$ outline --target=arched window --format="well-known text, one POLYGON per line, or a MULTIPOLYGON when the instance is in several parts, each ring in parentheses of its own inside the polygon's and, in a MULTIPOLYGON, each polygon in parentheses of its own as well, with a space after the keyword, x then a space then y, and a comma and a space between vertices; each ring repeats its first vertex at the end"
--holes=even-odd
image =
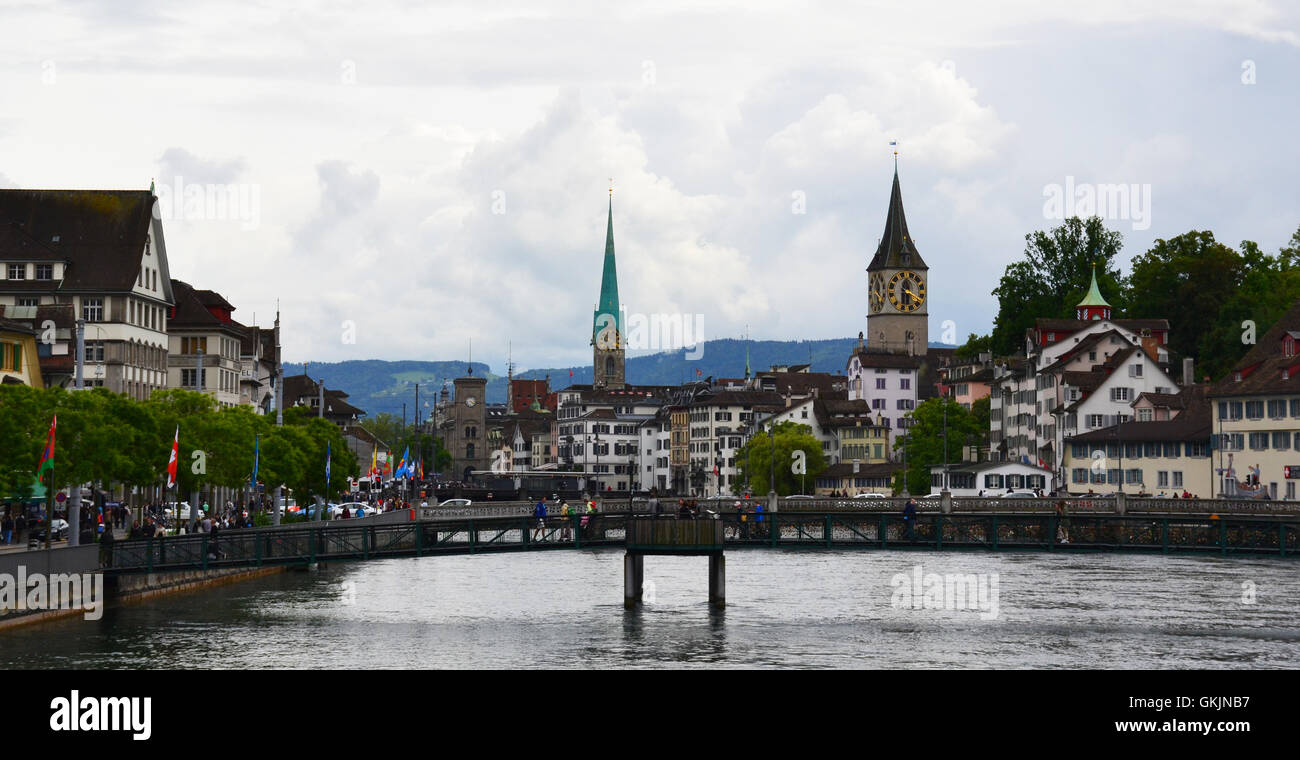
POLYGON ((605 373, 606 377, 612 377, 615 372, 614 358, 611 356, 607 356, 605 362, 605 373))
POLYGON ((471 459, 475 457, 475 446, 472 442, 466 445, 466 458, 471 458, 471 459))

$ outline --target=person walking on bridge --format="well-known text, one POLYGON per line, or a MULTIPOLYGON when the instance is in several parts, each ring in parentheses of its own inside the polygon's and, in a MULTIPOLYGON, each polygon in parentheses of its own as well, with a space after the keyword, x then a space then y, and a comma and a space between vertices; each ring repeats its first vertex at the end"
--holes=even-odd
POLYGON ((561 541, 569 541, 572 537, 571 532, 572 514, 571 510, 566 500, 561 499, 560 513, 562 517, 562 524, 561 541))
POLYGON ((909 541, 916 541, 915 525, 917 516, 916 511, 916 505, 914 500, 909 499, 903 511, 903 516, 905 528, 905 538, 909 541))
POLYGON ((545 536, 545 519, 547 515, 546 497, 543 495, 535 507, 534 514, 537 520, 537 524, 533 534, 533 541, 544 540, 545 536))

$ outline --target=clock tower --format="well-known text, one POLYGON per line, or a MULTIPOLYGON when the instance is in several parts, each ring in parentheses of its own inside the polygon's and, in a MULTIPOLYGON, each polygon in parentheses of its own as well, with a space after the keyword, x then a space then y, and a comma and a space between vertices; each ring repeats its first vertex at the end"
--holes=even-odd
POLYGON ((867 269, 869 277, 869 309, 866 343, 869 351, 925 356, 928 348, 928 268, 916 248, 907 228, 896 165, 884 232, 876 252, 867 269))
POLYGON ((475 470, 488 470, 490 453, 487 449, 487 438, 485 402, 486 378, 473 376, 472 365, 466 376, 454 380, 454 402, 452 408, 452 432, 450 436, 450 452, 453 457, 453 479, 469 482, 469 472, 475 470))

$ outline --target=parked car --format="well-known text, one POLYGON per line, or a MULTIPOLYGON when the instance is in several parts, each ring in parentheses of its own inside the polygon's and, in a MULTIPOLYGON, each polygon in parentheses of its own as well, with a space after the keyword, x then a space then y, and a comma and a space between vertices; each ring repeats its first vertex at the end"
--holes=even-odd
POLYGON ((462 498, 452 498, 454 499, 449 499, 442 502, 437 506, 441 507, 464 507, 472 505, 472 500, 462 498))
MULTIPOLYGON (((52 541, 58 541, 67 539, 69 532, 69 523, 65 520, 56 517, 53 521, 53 530, 52 541)), ((28 544, 29 548, 34 548, 45 541, 45 529, 43 524, 29 531, 29 537, 28 544)))
POLYGON ((1033 491, 1027 490, 1013 490, 1004 494, 999 498, 1039 498, 1038 494, 1033 491))
POLYGON ((354 501, 340 504, 331 504, 329 512, 331 519, 341 519, 345 507, 349 513, 349 517, 368 516, 376 514, 378 510, 372 505, 354 501), (362 512, 358 516, 358 510, 362 512))
POLYGON ((873 492, 865 492, 854 495, 852 498, 857 499, 883 499, 887 498, 885 495, 873 492))
MULTIPOLYGON (((172 502, 165 505, 164 513, 166 517, 174 518, 178 517, 182 520, 189 520, 194 519, 192 512, 193 509, 188 502, 179 502, 179 517, 177 514, 177 502, 172 502)), ((204 515, 201 509, 194 510, 200 520, 204 515)))
POLYGON ((796 494, 785 497, 788 500, 813 500, 818 498, 810 495, 800 494, 796 494))

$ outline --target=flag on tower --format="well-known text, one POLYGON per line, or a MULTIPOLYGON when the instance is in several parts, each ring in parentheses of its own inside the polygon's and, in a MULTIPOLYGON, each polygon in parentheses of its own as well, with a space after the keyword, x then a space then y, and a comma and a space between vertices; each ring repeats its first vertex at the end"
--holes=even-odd
POLYGON ((57 420, 57 413, 53 417, 47 440, 47 445, 38 466, 37 476, 39 480, 47 470, 52 470, 54 466, 54 461, 55 439, 57 420))
POLYGON ((178 444, 179 430, 179 426, 177 426, 173 444, 167 469, 168 475, 167 489, 176 486, 177 474, 178 444))

